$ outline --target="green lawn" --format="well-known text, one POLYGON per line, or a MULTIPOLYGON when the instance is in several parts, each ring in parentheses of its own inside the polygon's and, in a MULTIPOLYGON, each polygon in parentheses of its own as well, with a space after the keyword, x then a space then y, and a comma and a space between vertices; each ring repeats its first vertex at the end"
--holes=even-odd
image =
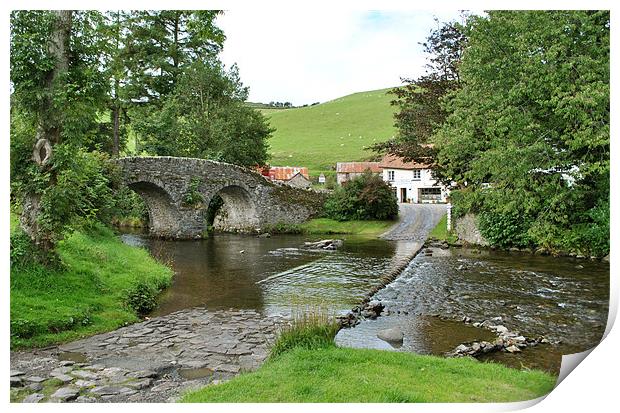
POLYGON ((344 234, 355 235, 378 236, 385 232, 398 221, 338 221, 326 218, 318 218, 307 221, 299 226, 302 232, 309 234, 344 234))
POLYGON ((450 359, 397 352, 329 347, 313 350, 296 348, 266 363, 256 372, 243 374, 224 384, 208 386, 185 394, 181 402, 503 402, 527 400, 545 395, 553 389, 556 378, 541 371, 522 371, 491 363, 483 363, 470 359, 450 359))
POLYGON ((272 156, 271 164, 278 166, 308 166, 311 176, 318 176, 322 171, 332 175, 336 162, 361 161, 376 154, 364 148, 378 142, 391 138, 395 133, 393 114, 395 109, 389 103, 395 96, 386 94, 389 89, 356 93, 317 105, 303 108, 285 109, 260 109, 270 121, 271 126, 277 128, 269 142, 272 156))
POLYGON ((458 239, 455 234, 447 231, 447 215, 444 215, 438 223, 436 227, 433 229, 429 235, 429 238, 434 238, 440 240, 444 240, 450 242, 454 242, 458 239))
MULTIPOLYGON (((159 290, 170 284, 173 274, 171 269, 155 261, 146 250, 125 245, 107 228, 100 226, 88 232, 75 232, 59 244, 57 250, 63 265, 52 269, 36 263, 31 263, 11 268, 10 284, 11 344, 13 348, 40 346, 67 341, 113 329, 138 320, 137 314, 126 304, 127 291, 139 283, 155 290, 159 290)), ((12 233, 16 232, 16 219, 11 216, 12 233)))

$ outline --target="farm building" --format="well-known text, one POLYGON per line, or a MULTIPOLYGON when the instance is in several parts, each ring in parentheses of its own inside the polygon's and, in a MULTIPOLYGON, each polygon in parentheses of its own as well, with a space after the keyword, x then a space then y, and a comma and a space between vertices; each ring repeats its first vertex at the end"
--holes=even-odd
POLYGON ((311 181, 310 181, 307 167, 272 166, 266 166, 264 167, 257 168, 258 172, 271 180, 276 181, 283 182, 296 187, 307 188, 311 186, 311 181))
POLYGON ((394 189, 398 202, 411 203, 441 203, 446 202, 448 191, 433 178, 432 171, 427 164, 411 162, 404 162, 403 159, 392 155, 386 155, 379 164, 383 171, 383 180, 389 183, 394 189))
POLYGON ((337 179, 337 183, 340 185, 362 174, 367 170, 370 170, 372 173, 379 174, 381 173, 381 169, 378 162, 338 162, 336 166, 337 179))

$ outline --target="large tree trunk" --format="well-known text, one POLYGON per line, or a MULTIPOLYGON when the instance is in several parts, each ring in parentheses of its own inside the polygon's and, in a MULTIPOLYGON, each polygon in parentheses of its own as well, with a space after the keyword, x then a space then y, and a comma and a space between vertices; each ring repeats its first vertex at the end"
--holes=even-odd
POLYGON ((54 107, 53 97, 59 78, 68 71, 70 59, 69 42, 72 24, 72 10, 55 10, 56 20, 54 26, 48 45, 48 52, 54 58, 55 64, 54 68, 47 73, 46 80, 46 97, 39 114, 39 138, 46 139, 53 145, 60 142, 61 127, 60 123, 59 108, 54 107))
MULTIPOLYGON (((70 53, 69 44, 72 22, 72 10, 57 10, 52 12, 57 16, 48 45, 48 52, 54 59, 55 65, 47 74, 45 80, 45 96, 38 114, 38 129, 35 143, 42 139, 47 141, 53 146, 61 141, 61 117, 59 112, 62 108, 56 107, 53 99, 56 90, 63 86, 59 83, 62 76, 68 71, 70 62, 70 53)), ((38 218, 40 214, 40 194, 30 193, 25 196, 23 202, 23 212, 20 218, 21 226, 24 230, 43 251, 48 252, 54 248, 54 235, 40 229, 38 223, 38 218)), ((56 181, 55 172, 51 170, 51 177, 50 181, 53 186, 56 181)), ((42 168, 49 167, 44 164, 42 168)))
POLYGON ((115 105, 112 112, 113 120, 113 139, 112 156, 118 158, 120 145, 119 141, 119 137, 120 131, 119 133, 120 123, 120 108, 116 105, 115 105))

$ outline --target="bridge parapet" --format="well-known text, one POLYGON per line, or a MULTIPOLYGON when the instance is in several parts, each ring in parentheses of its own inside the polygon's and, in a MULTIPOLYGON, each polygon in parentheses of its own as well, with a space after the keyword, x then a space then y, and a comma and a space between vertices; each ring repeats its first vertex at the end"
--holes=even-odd
POLYGON ((152 235, 167 238, 200 238, 205 230, 206 209, 213 198, 218 194, 223 199, 224 203, 213 224, 217 230, 232 232, 259 232, 270 226, 280 224, 298 224, 316 215, 321 210, 326 195, 315 191, 275 184, 252 170, 231 164, 201 159, 172 157, 128 157, 114 160, 121 170, 123 181, 143 198, 149 211, 150 231, 152 235), (200 194, 201 202, 187 203, 188 195, 200 194))

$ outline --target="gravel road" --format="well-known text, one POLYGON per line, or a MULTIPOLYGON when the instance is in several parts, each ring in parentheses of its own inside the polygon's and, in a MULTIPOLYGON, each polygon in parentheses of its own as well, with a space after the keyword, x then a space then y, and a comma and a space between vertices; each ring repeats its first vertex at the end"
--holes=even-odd
POLYGON ((404 204, 399 204, 399 222, 393 227, 381 236, 383 238, 387 240, 399 240, 424 242, 430 232, 437 224, 446 212, 446 204, 404 204))

